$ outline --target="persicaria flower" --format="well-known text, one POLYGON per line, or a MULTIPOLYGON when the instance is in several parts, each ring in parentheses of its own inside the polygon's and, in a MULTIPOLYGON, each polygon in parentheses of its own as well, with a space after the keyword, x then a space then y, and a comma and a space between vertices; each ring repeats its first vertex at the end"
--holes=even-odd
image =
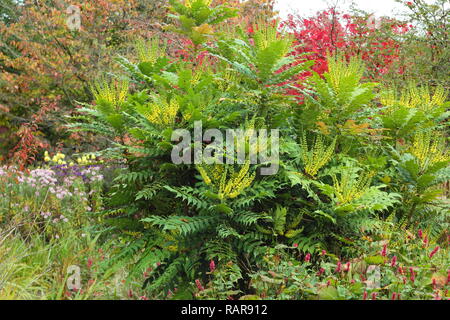
POLYGON ((367 291, 364 291, 363 296, 363 300, 366 300, 368 295, 367 291))
POLYGON ((395 266, 397 261, 397 257, 395 256, 394 255, 391 261, 391 267, 394 267, 395 266))
POLYGON ((415 273, 413 268, 411 266, 410 269, 410 279, 414 284, 415 278, 415 273))
POLYGON ((397 294, 396 292, 393 292, 391 300, 396 300, 397 294))
POLYGON ((309 253, 305 256, 304 260, 305 262, 309 262, 311 258, 311 254, 309 253))
POLYGON ((422 240, 423 234, 422 229, 420 229, 419 228, 418 233, 419 238, 421 238, 422 240))
POLYGON ((293 246, 294 248, 298 248, 298 243, 294 243, 293 246))
POLYGON ((214 260, 211 260, 210 263, 209 268, 210 266, 210 272, 213 272, 215 269, 216 268, 214 260))
POLYGON ((335 272, 340 272, 341 271, 341 267, 342 265, 340 261, 337 262, 337 268, 336 266, 335 272))
POLYGON ((347 273, 350 269, 350 262, 347 262, 346 265, 345 270, 347 273))
POLYGON ((203 291, 204 289, 204 288, 201 283, 199 279, 196 279, 195 281, 196 287, 197 285, 198 290, 203 291))
POLYGON ((376 300, 377 296, 377 292, 373 292, 372 295, 372 300, 376 300))
POLYGON ((326 271, 322 268, 321 267, 317 273, 318 276, 322 275, 322 274, 326 271))
POLYGON ((321 255, 323 256, 327 253, 326 250, 322 250, 321 255))
POLYGON ((440 248, 439 246, 436 246, 430 254, 429 256, 430 260, 437 252, 440 248))
POLYGON ((385 257, 387 252, 387 244, 384 244, 382 249, 381 254, 384 258, 385 257))

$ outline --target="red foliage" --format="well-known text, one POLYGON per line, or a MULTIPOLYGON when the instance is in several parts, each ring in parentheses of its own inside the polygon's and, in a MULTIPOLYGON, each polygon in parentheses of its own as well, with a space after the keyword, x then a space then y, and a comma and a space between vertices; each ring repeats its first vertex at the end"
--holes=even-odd
MULTIPOLYGON (((326 59, 327 55, 342 54, 347 57, 358 55, 366 62, 370 78, 377 79, 388 71, 399 58, 400 43, 394 36, 406 33, 412 27, 387 18, 380 20, 375 24, 370 24, 368 17, 358 17, 340 13, 331 9, 319 13, 314 17, 304 19, 291 15, 281 24, 295 35, 297 48, 296 55, 307 53, 306 58, 316 61, 312 69, 320 75, 327 71, 327 64, 326 59)), ((311 73, 306 73, 299 76, 300 80, 306 78, 311 73)))
POLYGON ((22 125, 16 133, 19 139, 18 143, 11 152, 15 161, 20 166, 20 170, 24 170, 25 166, 34 162, 36 154, 38 153, 40 149, 44 149, 48 147, 47 143, 44 142, 35 135, 39 127, 34 123, 28 123, 23 125, 22 125))

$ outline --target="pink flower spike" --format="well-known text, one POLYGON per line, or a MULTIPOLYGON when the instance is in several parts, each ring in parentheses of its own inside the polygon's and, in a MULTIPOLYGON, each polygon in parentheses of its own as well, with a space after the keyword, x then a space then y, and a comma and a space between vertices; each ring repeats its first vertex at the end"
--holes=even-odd
POLYGON ((394 255, 391 261, 391 267, 395 267, 395 266, 397 262, 397 257, 395 256, 394 255))
POLYGON ((411 282, 413 282, 414 284, 415 279, 415 275, 414 271, 412 267, 410 267, 410 278, 411 282))
POLYGON ((420 229, 419 228, 418 233, 419 238, 421 238, 422 240, 423 234, 422 229, 420 229))
POLYGON ((305 256, 304 260, 305 262, 309 262, 311 258, 311 254, 309 253, 305 256))
POLYGON ((197 279, 196 278, 195 283, 199 291, 203 291, 204 289, 204 288, 201 283, 199 279, 197 279))
POLYGON ((337 266, 335 270, 336 273, 340 272, 341 270, 342 265, 340 261, 338 261, 337 264, 337 266))
POLYGON ((377 296, 377 292, 373 292, 372 295, 372 300, 376 300, 377 296))
POLYGON ((396 292, 393 292, 391 300, 396 300, 397 294, 396 292))
POLYGON ((348 262, 347 261, 346 266, 344 271, 347 272, 350 270, 350 262, 348 262))
POLYGON ((363 296, 363 300, 367 300, 367 295, 368 297, 367 291, 364 291, 363 296))
POLYGON ((381 254, 384 258, 386 256, 387 252, 387 244, 385 244, 384 243, 383 248, 381 252, 381 254))
POLYGON ((210 266, 210 272, 213 272, 215 269, 216 268, 214 260, 211 260, 210 263, 209 268, 210 266))
POLYGON ((430 260, 437 252, 440 248, 439 246, 436 246, 430 254, 429 256, 430 260))

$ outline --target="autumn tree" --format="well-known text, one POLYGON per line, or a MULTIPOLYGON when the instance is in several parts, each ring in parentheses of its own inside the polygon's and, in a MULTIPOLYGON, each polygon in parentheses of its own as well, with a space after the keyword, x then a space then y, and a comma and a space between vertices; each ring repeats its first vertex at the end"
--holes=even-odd
POLYGON ((26 0, 19 3, 11 1, 7 2, 2 1, 2 20, 0 24, 0 127, 0 148, 5 156, 6 150, 13 148, 13 155, 24 161, 32 159, 33 155, 31 144, 42 147, 50 143, 52 145, 69 138, 60 128, 64 121, 64 116, 74 111, 77 105, 76 101, 90 101, 91 97, 89 84, 101 71, 111 67, 117 55, 128 55, 130 51, 130 44, 141 38, 149 38, 160 31, 166 13, 165 0, 146 1, 140 0, 63 1, 53 0, 36 1, 26 0))

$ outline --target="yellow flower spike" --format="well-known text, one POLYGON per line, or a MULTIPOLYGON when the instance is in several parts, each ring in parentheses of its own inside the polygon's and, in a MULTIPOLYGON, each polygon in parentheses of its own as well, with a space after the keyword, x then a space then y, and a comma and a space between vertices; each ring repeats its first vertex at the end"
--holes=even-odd
POLYGON ((234 198, 240 195, 245 188, 249 187, 255 178, 255 174, 250 174, 249 170, 250 166, 250 162, 248 159, 240 168, 239 172, 235 172, 232 166, 221 164, 208 165, 198 166, 197 168, 203 179, 207 185, 211 185, 214 189, 220 199, 234 198))
POLYGON ((319 170, 323 167, 331 160, 336 144, 336 138, 327 147, 324 143, 324 140, 322 136, 317 136, 312 145, 309 149, 305 134, 302 135, 301 142, 301 152, 300 156, 305 165, 304 171, 308 174, 313 177, 317 174, 319 170))
POLYGON ((197 169, 201 175, 201 176, 206 184, 208 185, 211 184, 211 180, 208 175, 206 171, 203 167, 199 166, 197 166, 197 169))
POLYGON ((414 135, 412 145, 409 151, 412 154, 417 158, 422 168, 425 168, 440 162, 450 161, 450 153, 447 146, 445 142, 445 136, 441 133, 437 131, 431 131, 427 132, 419 132, 414 135))

